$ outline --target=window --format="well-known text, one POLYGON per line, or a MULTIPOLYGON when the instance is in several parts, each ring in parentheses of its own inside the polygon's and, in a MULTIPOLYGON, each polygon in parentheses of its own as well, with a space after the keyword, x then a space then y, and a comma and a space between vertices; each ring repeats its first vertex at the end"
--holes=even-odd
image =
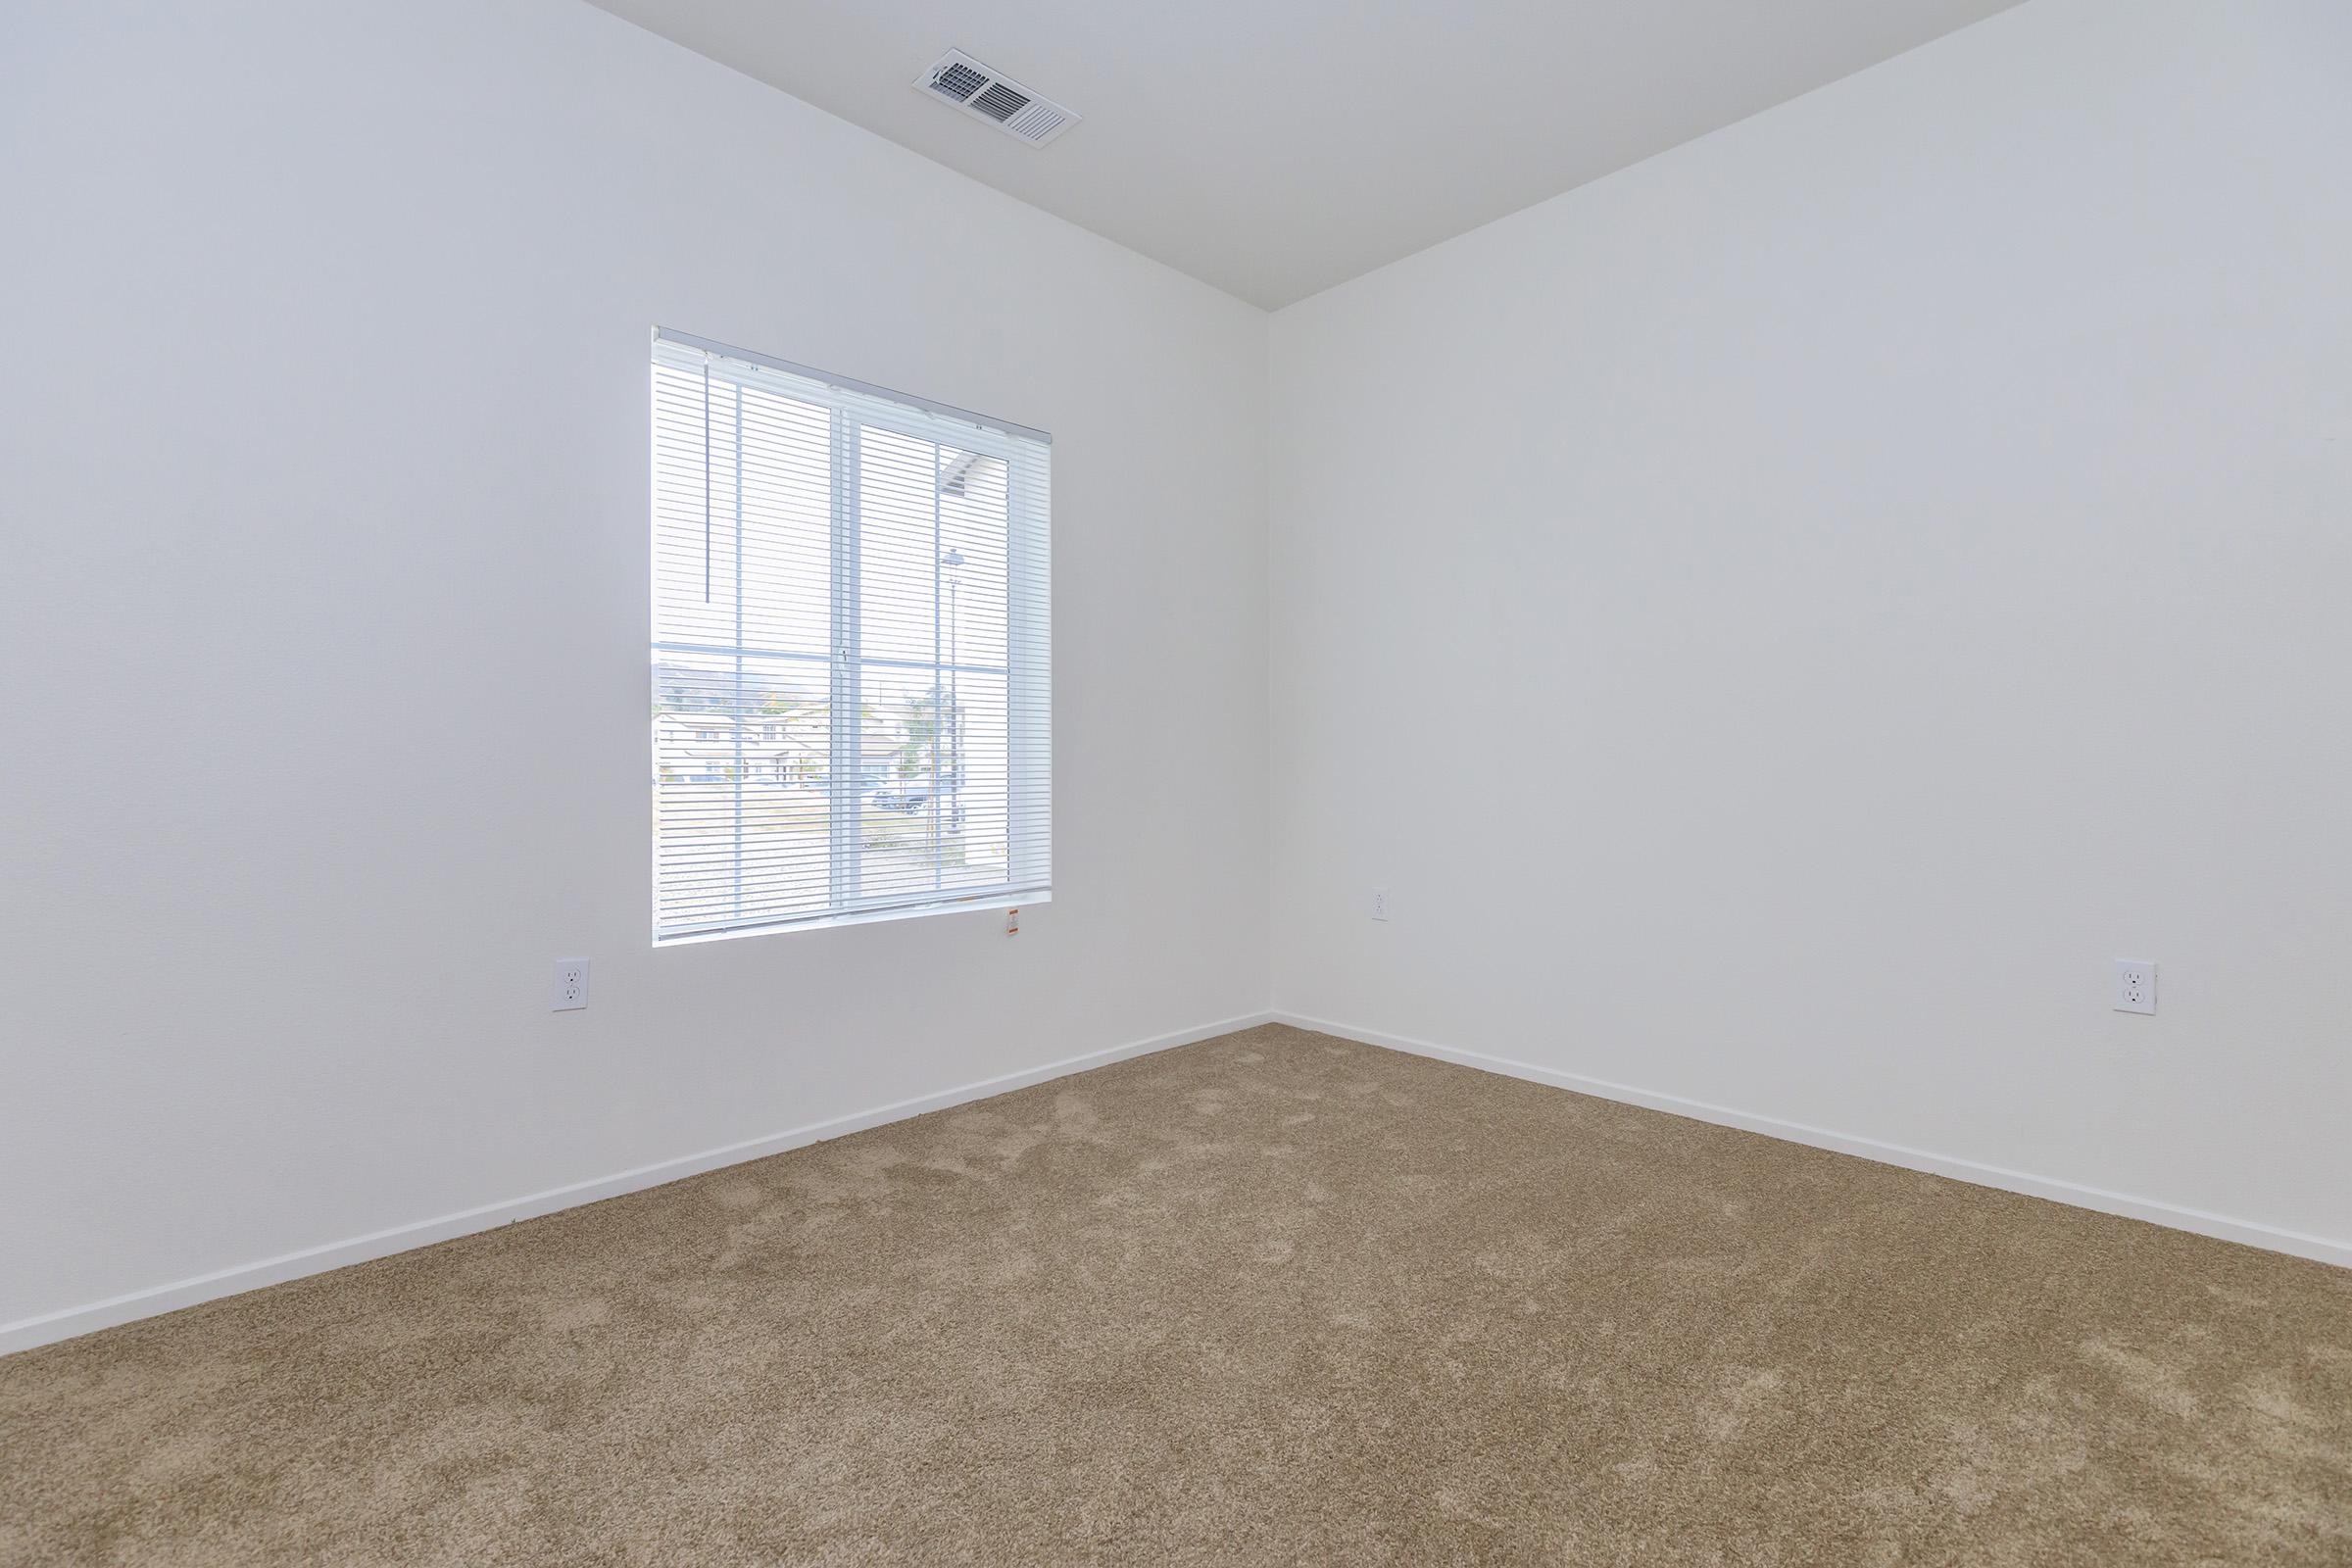
POLYGON ((662 330, 653 347, 654 938, 660 941, 841 918, 1044 900, 1050 886, 1049 437, 662 330))

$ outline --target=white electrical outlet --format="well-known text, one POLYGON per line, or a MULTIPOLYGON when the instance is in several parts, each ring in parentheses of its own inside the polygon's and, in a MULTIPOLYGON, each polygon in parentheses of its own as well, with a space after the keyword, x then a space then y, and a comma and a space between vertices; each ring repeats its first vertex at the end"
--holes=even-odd
POLYGON ((1369 906, 1370 917, 1376 921, 1387 921, 1390 917, 1390 910, 1388 891, 1384 888, 1373 888, 1369 895, 1369 906))
POLYGON ((2157 1011, 2157 966, 2152 962, 2118 958, 2114 962, 2114 1010, 2151 1015, 2157 1011))
POLYGON ((586 1008, 589 1001, 589 961, 585 958, 556 959, 552 1007, 555 1011, 586 1008))

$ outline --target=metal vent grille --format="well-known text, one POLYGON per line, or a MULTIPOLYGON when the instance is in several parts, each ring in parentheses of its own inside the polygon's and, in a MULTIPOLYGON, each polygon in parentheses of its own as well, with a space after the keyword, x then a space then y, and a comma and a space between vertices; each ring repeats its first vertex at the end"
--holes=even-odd
POLYGON ((968 102, 990 79, 986 74, 958 61, 953 61, 934 71, 927 82, 931 89, 959 103, 968 102))
POLYGON ((972 108, 1001 123, 1009 121, 1011 117, 1030 103, 1029 96, 1013 89, 997 80, 971 100, 972 108))
POLYGON ((1026 109, 1018 113, 1006 122, 1005 128, 1013 133, 1033 142, 1039 142, 1049 138, 1072 119, 1066 112, 1050 103, 1032 100, 1026 109))
POLYGON ((959 51, 951 50, 914 81, 914 85, 956 106, 964 112, 1033 145, 1044 145, 1079 122, 1081 117, 1065 107, 1043 98, 959 51))

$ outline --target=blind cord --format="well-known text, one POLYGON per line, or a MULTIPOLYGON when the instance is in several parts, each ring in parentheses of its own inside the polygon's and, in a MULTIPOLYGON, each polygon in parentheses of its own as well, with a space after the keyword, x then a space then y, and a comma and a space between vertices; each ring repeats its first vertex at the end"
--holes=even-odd
POLYGON ((709 605, 711 597, 711 528, 710 466, 710 360, 706 353, 703 368, 703 399, 702 417, 703 425, 704 527, 703 601, 709 605))

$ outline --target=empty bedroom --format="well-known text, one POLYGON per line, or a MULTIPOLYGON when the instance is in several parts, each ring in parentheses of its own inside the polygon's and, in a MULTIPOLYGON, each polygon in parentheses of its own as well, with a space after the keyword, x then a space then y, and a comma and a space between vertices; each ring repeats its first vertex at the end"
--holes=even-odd
POLYGON ((2352 9, 2336 0, 1408 0, 1139 8, 1065 0, 87 0, 0 6, 0 1566, 151 1568, 961 1564, 2352 1565, 2352 9))

